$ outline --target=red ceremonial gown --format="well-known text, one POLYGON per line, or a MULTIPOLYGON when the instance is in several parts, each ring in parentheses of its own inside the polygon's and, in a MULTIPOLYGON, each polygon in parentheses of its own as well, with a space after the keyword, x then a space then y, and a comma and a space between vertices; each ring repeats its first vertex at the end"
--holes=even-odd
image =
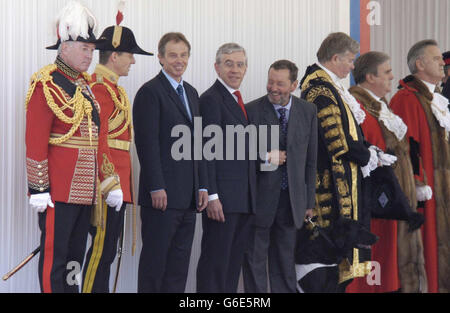
MULTIPOLYGON (((390 220, 371 218, 371 232, 378 236, 379 240, 372 247, 372 260, 380 264, 380 272, 370 276, 355 279, 347 288, 345 292, 354 293, 368 293, 377 292, 379 293, 397 291, 400 287, 397 262, 397 221, 390 220), (380 278, 378 286, 377 282, 377 278, 380 278), (374 281, 371 285, 372 278, 374 281)), ((365 138, 369 143, 378 147, 386 152, 386 146, 378 120, 364 109, 363 105, 360 106, 366 112, 366 117, 364 121, 361 125, 365 138)))
POLYGON ((431 95, 423 83, 415 79, 407 84, 403 79, 400 83, 403 88, 399 90, 391 100, 390 105, 395 114, 399 115, 408 127, 407 137, 418 143, 419 149, 418 153, 421 161, 420 171, 419 175, 415 175, 415 180, 424 183, 433 189, 433 195, 432 199, 425 202, 425 209, 419 207, 417 211, 425 215, 425 222, 421 229, 423 237, 425 264, 428 282, 428 292, 438 292, 438 255, 436 227, 436 209, 434 179, 433 156, 431 134, 427 118, 421 103, 416 94, 422 94, 422 97, 431 95))

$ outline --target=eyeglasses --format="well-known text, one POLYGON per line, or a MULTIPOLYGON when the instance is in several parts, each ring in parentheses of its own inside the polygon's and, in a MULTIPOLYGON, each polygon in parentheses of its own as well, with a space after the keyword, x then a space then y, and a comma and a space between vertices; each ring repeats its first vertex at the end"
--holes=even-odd
POLYGON ((234 68, 236 65, 238 69, 244 69, 246 67, 246 63, 244 62, 238 62, 236 63, 230 60, 228 60, 223 63, 226 68, 234 68))

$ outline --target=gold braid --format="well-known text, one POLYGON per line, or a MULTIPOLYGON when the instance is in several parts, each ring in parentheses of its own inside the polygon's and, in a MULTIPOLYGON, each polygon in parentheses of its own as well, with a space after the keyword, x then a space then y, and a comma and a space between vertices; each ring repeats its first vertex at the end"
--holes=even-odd
MULTIPOLYGON (((83 96, 81 88, 77 85, 75 95, 69 100, 64 100, 56 94, 55 89, 63 95, 63 90, 53 82, 53 77, 49 74, 58 68, 54 63, 46 66, 32 76, 30 86, 26 97, 25 108, 26 110, 32 95, 38 82, 41 82, 43 86, 43 91, 47 104, 58 119, 67 124, 73 124, 69 131, 69 132, 58 138, 49 139, 49 144, 60 144, 71 138, 82 122, 84 116, 85 114, 88 118, 89 125, 91 125, 92 111, 92 107, 89 101, 83 96), (68 107, 74 112, 74 116, 70 117, 63 113, 63 109, 68 107), (62 107, 55 103, 54 97, 52 96, 52 92, 56 95, 63 105, 62 107), (51 90, 47 83, 50 83, 53 88, 51 90)), ((92 137, 91 130, 89 126, 90 138, 92 137)))
POLYGON ((95 84, 100 84, 104 85, 109 93, 114 104, 117 109, 123 111, 125 114, 125 123, 121 129, 117 132, 108 134, 108 139, 113 139, 118 137, 124 133, 129 127, 131 122, 131 106, 127 95, 123 87, 117 86, 119 94, 121 100, 119 100, 115 92, 107 83, 103 83, 95 82, 90 85, 91 89, 95 84))

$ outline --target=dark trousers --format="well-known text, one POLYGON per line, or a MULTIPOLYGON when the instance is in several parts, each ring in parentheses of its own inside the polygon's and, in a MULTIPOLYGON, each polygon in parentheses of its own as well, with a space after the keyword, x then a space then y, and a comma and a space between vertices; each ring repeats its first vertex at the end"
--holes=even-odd
POLYGON ((91 226, 89 232, 92 239, 91 245, 87 253, 83 274, 83 284, 82 293, 108 293, 109 291, 110 271, 111 265, 116 257, 118 241, 123 228, 123 226, 126 203, 124 203, 119 212, 116 212, 115 208, 107 206, 104 212, 104 228, 91 226))
POLYGON ((225 219, 224 223, 215 221, 208 218, 205 212, 202 219, 203 233, 201 247, 201 254, 197 269, 197 292, 202 293, 236 293, 243 259, 244 253, 248 246, 250 235, 252 217, 250 214, 234 213, 224 213, 225 219))
POLYGON ((261 227, 255 224, 253 227, 251 244, 245 255, 243 269, 244 286, 245 292, 252 293, 264 293, 268 292, 267 276, 269 276, 270 284, 270 289, 272 293, 296 293, 296 276, 295 269, 294 254, 296 239, 296 229, 293 220, 288 190, 281 190, 280 197, 275 217, 271 226, 267 227, 261 227), (268 262, 269 275, 267 275, 267 264, 268 262))
POLYGON ((156 293, 160 292, 169 293, 183 293, 185 290, 195 226, 195 213, 194 209, 167 209, 163 211, 149 207, 141 207, 142 232, 142 248, 139 262, 138 277, 138 293, 156 293))
POLYGON ((38 214, 39 221, 39 225, 41 232, 39 264, 39 278, 41 291, 47 293, 51 292, 58 293, 75 293, 79 292, 78 286, 81 280, 81 268, 82 268, 91 216, 92 205, 83 205, 55 202, 55 208, 47 207, 45 212, 38 214))

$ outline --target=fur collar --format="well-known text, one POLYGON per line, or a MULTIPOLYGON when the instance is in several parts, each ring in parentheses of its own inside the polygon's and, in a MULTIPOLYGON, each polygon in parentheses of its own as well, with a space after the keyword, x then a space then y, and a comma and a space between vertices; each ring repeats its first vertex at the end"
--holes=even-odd
POLYGON ((355 97, 368 112, 378 120, 382 122, 386 128, 396 136, 399 141, 403 139, 407 131, 407 127, 401 118, 393 113, 388 107, 384 98, 380 99, 385 103, 382 103, 373 98, 365 89, 359 86, 354 86, 349 89, 351 94, 355 97))
POLYGON ((402 89, 403 88, 409 91, 413 92, 417 92, 424 96, 427 100, 431 102, 433 99, 433 94, 432 94, 424 83, 418 79, 413 75, 409 75, 404 78, 404 79, 400 80, 399 84, 398 89, 402 89))

